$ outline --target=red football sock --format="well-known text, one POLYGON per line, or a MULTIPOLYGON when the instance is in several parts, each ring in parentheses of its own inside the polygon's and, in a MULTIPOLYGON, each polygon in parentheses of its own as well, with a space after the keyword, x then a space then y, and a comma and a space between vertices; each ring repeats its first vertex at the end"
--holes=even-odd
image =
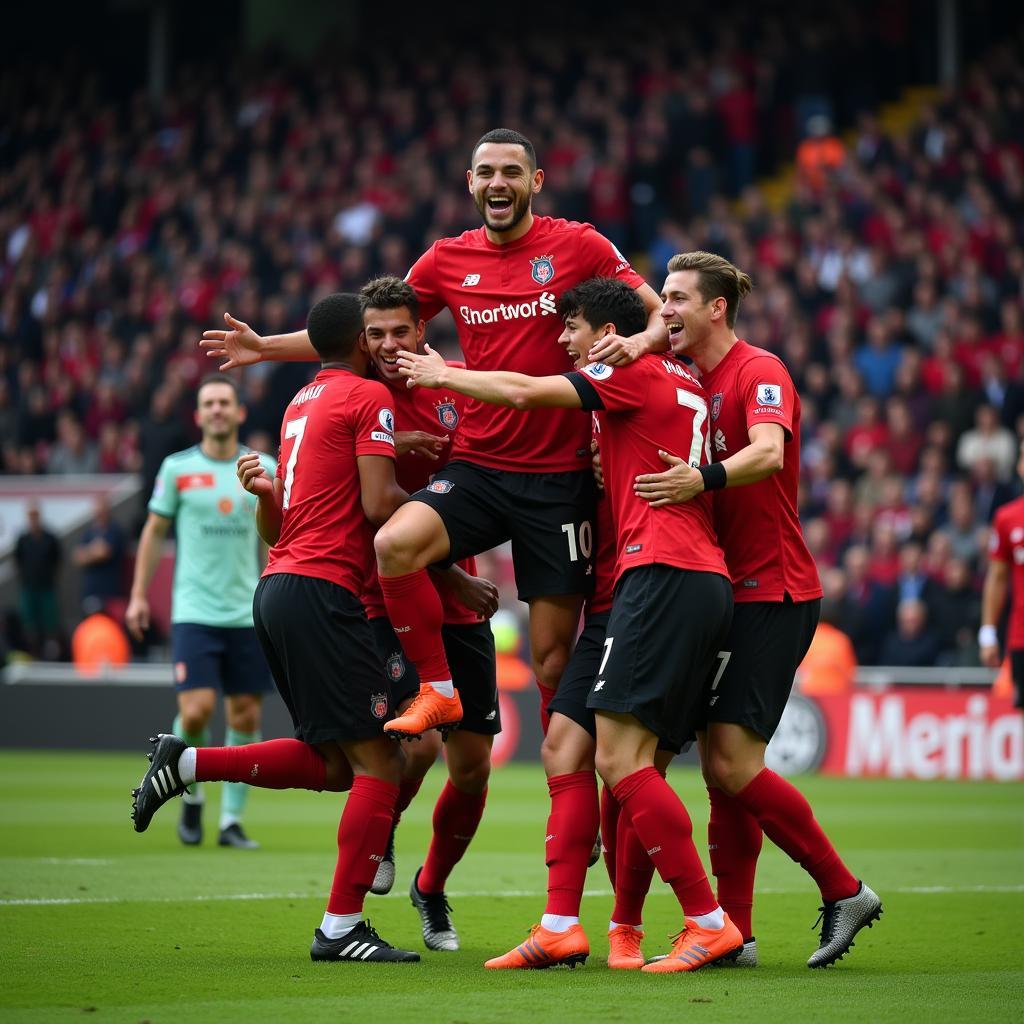
POLYGON ((545 861, 548 868, 548 895, 545 913, 578 917, 589 859, 599 828, 599 811, 596 776, 592 770, 569 773, 549 778, 548 785, 551 801, 551 811, 547 823, 545 846, 545 861))
POLYGON ((355 778, 338 827, 338 859, 327 908, 328 913, 339 915, 361 913, 365 895, 373 881, 391 830, 398 791, 398 786, 368 775, 360 775, 355 778))
POLYGON ((617 878, 615 886, 615 901, 611 918, 617 924, 629 924, 639 927, 642 922, 643 907, 652 881, 655 865, 639 838, 629 816, 621 816, 619 822, 617 841, 617 878))
POLYGON ((196 781, 211 781, 241 782, 260 788, 279 789, 299 788, 320 791, 326 789, 326 762, 314 747, 295 739, 282 738, 236 747, 196 747, 196 781))
POLYGON ((756 818, 740 803, 717 787, 708 787, 710 802, 710 815, 708 827, 709 854, 713 873, 717 881, 717 895, 720 904, 747 941, 752 938, 752 911, 755 876, 757 861, 762 846, 763 832, 756 818))
POLYGON ((380 577, 380 582, 389 618, 406 656, 416 666, 421 682, 427 683, 451 680, 452 676, 445 654, 441 634, 443 615, 441 600, 425 568, 424 569, 398 577, 380 577))
POLYGON ((793 785, 766 767, 734 798, 755 817, 765 834, 778 846, 807 871, 819 886, 824 900, 833 901, 855 895, 859 888, 859 882, 847 869, 815 818, 808 802, 793 785))
POLYGON ((613 890, 616 883, 616 855, 617 833, 620 814, 620 806, 608 786, 603 784, 601 791, 600 808, 600 827, 605 865, 613 890))
POLYGON ((408 807, 419 791, 422 785, 423 777, 416 779, 402 779, 399 786, 399 793, 395 806, 394 825, 397 826, 401 819, 401 815, 408 807))
POLYGON ((539 680, 535 680, 540 697, 540 717, 543 735, 546 736, 548 731, 550 720, 549 706, 557 691, 556 689, 542 684, 539 680))
POLYGON ((485 806, 487 790, 479 794, 466 793, 459 790, 448 781, 438 799, 433 813, 433 835, 426 859, 419 876, 418 887, 421 892, 434 893, 443 891, 450 873, 463 856, 478 828, 485 806))
POLYGON ((622 809, 622 817, 628 815, 644 848, 663 880, 672 887, 687 916, 699 916, 712 912, 718 906, 692 838, 692 823, 682 803, 665 779, 654 767, 650 766, 639 770, 624 778, 612 790, 622 809))

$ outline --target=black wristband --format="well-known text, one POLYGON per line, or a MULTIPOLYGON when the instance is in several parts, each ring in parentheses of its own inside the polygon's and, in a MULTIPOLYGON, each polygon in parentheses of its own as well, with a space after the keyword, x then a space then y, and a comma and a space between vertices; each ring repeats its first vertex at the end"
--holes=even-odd
POLYGON ((705 491, 715 490, 725 488, 727 483, 727 475, 724 466, 720 463, 711 463, 703 466, 700 466, 698 470, 703 479, 705 491))

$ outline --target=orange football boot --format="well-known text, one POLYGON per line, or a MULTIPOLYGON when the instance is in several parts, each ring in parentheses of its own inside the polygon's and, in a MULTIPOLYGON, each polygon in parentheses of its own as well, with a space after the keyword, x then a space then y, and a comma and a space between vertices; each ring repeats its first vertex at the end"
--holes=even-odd
POLYGON ((618 926, 608 933, 609 945, 608 967, 612 969, 639 969, 643 967, 645 962, 641 951, 641 941, 644 937, 644 933, 627 924, 618 926))
POLYGON ((589 943, 581 926, 577 924, 562 932, 552 932, 538 924, 532 927, 528 939, 506 954, 486 961, 484 967, 490 969, 540 969, 563 965, 573 968, 586 962, 589 952, 589 943))
POLYGON ((641 970, 650 973, 667 973, 695 970, 723 959, 742 950, 743 944, 742 934, 725 913, 724 927, 717 929, 700 928, 692 918, 686 918, 684 930, 675 937, 672 950, 665 958, 648 963, 641 970))
POLYGON ((402 715, 386 723, 383 728, 385 732, 399 738, 405 737, 409 738, 418 736, 427 730, 435 728, 445 731, 456 726, 462 720, 463 712, 461 701, 457 689, 452 697, 443 696, 428 683, 421 683, 419 692, 402 715))

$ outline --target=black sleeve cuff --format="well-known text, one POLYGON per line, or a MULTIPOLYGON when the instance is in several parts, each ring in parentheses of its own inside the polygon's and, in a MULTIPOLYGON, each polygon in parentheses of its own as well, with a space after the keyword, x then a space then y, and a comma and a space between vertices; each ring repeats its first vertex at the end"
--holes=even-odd
POLYGON ((579 371, 572 371, 564 374, 564 375, 574 387, 580 397, 582 408, 587 411, 604 410, 604 404, 598 392, 586 375, 579 371))

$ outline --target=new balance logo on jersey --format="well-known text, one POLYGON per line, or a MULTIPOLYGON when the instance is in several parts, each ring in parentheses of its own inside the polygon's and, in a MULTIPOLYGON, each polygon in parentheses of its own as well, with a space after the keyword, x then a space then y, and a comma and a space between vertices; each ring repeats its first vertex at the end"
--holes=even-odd
POLYGON ((722 452, 727 450, 727 441, 723 431, 719 427, 716 431, 714 436, 716 451, 722 452))
POLYGON ((485 716, 485 721, 493 721, 496 716, 496 709, 492 709, 490 713, 485 716))
POLYGON ((480 274, 467 274, 462 284, 462 287, 473 287, 480 283, 481 278, 480 274))
POLYGON ((466 305, 459 307, 460 316, 467 325, 477 325, 531 318, 538 316, 557 315, 556 295, 546 291, 540 294, 539 298, 531 301, 518 303, 504 303, 478 310, 466 305))
POLYGON ((593 688, 595 693, 603 689, 607 680, 599 679, 593 688))

